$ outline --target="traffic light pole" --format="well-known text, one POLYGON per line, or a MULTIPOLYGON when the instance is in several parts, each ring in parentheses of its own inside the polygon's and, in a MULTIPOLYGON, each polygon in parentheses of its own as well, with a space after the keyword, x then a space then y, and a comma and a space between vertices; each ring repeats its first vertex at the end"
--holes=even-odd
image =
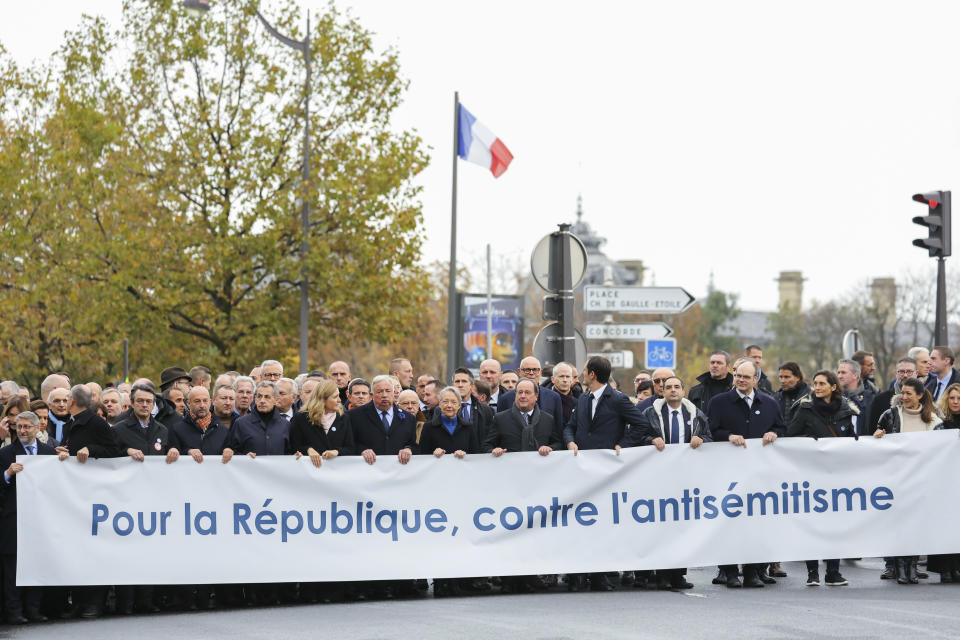
POLYGON ((934 341, 935 345, 948 345, 948 329, 946 307, 946 290, 945 261, 945 257, 938 257, 936 307, 935 326, 934 341))

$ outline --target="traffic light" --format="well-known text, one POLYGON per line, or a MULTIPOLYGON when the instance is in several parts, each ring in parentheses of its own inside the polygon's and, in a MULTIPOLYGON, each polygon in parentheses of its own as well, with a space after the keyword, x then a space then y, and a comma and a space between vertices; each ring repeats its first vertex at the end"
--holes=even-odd
POLYGON ((913 200, 928 205, 928 215, 913 217, 913 222, 928 228, 928 238, 913 240, 913 245, 923 248, 928 249, 930 257, 944 258, 951 255, 951 191, 935 191, 930 193, 914 194, 913 200))

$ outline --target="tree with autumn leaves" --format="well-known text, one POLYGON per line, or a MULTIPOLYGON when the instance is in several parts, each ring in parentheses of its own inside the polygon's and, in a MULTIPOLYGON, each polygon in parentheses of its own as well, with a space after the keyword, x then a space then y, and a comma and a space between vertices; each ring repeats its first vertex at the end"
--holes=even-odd
MULTIPOLYGON (((33 384, 51 370, 66 369, 79 378, 117 378, 123 338, 129 338, 132 370, 152 376, 168 364, 206 364, 214 369, 239 368, 277 354, 295 362, 301 264, 306 266, 310 285, 310 345, 393 342, 409 335, 429 294, 418 260, 422 237, 419 189, 412 181, 429 160, 419 136, 390 129, 390 118, 406 89, 394 51, 375 52, 370 33, 331 5, 311 29, 314 87, 311 105, 312 191, 302 193, 303 60, 264 31, 246 2, 218 2, 203 20, 189 17, 174 0, 126 0, 123 25, 115 31, 100 19, 85 19, 46 66, 20 70, 4 54, 0 59, 0 243, 9 259, 0 264, 3 298, 0 349, 5 375, 33 384), (311 202, 309 255, 300 255, 300 197, 311 202)), ((298 7, 290 1, 270 5, 279 30, 298 36, 298 7)))

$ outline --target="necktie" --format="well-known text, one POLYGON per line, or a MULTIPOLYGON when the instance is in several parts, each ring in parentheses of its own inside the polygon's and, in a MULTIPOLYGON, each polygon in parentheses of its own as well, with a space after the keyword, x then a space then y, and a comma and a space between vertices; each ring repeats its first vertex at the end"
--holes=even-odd
POLYGON ((286 414, 281 414, 284 419, 288 422, 290 421, 290 417, 286 414))
POLYGON ((526 413, 522 414, 524 415, 525 422, 528 426, 530 422, 530 414, 526 413))
POLYGON ((593 412, 594 394, 591 392, 587 394, 588 396, 587 413, 588 411, 588 421, 592 421, 593 417, 593 412))
POLYGON ((673 410, 672 413, 670 433, 670 444, 678 443, 680 440, 680 428, 678 416, 678 410, 673 410))
POLYGON ((938 381, 936 392, 935 396, 934 397, 935 400, 939 399, 940 394, 941 394, 943 382, 942 381, 938 381))
POLYGON ((470 403, 462 403, 462 411, 463 417, 466 422, 470 422, 470 403))
POLYGON ((381 411, 382 417, 382 421, 384 428, 387 433, 389 433, 390 427, 390 422, 387 414, 384 410, 382 413, 381 411))

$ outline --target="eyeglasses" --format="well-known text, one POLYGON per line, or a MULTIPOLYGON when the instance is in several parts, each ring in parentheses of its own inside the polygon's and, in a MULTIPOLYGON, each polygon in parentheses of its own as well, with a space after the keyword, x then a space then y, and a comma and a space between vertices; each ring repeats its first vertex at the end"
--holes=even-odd
POLYGON ((895 371, 899 375, 915 375, 915 371, 911 370, 901 370, 899 369, 895 371))
POLYGON ((268 379, 274 379, 278 380, 282 377, 282 373, 266 373, 261 375, 261 378, 268 379))
POLYGON ((535 367, 528 367, 524 368, 520 368, 519 371, 523 373, 536 373, 541 371, 542 369, 539 367, 533 368, 535 367))
POLYGON ((668 378, 655 378, 651 380, 656 384, 662 385, 668 378))

